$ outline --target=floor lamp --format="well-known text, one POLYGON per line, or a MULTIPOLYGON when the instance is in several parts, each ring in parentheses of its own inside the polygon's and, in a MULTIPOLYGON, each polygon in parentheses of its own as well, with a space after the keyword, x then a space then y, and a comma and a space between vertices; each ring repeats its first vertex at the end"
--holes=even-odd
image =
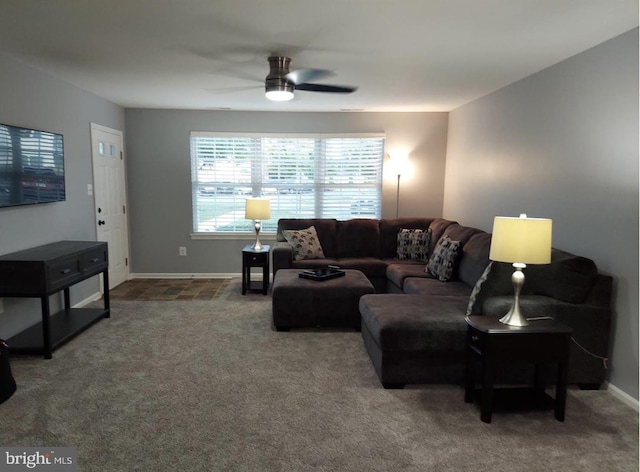
POLYGON ((399 207, 400 187, 400 183, 401 175, 405 167, 408 156, 403 153, 395 153, 390 156, 394 169, 397 175, 397 181, 396 204, 396 218, 400 217, 399 216, 399 207))
POLYGON ((397 186, 396 205, 396 218, 398 218, 399 214, 399 206, 400 186, 400 182, 401 174, 399 169, 398 168, 397 181, 397 186))

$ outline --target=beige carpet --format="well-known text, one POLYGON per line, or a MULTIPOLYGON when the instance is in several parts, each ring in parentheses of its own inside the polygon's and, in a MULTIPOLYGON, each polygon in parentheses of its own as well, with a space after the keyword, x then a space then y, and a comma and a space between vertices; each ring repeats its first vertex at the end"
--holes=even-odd
POLYGON ((0 444, 9 446, 78 446, 79 471, 232 471, 263 472, 342 471, 349 472, 432 471, 587 472, 638 471, 638 414, 605 392, 570 390, 565 423, 555 421, 552 410, 494 414, 491 425, 480 422, 478 406, 464 403, 461 386, 425 386, 385 391, 380 385, 366 353, 359 332, 338 330, 277 332, 272 329, 270 297, 259 294, 240 296, 240 281, 234 280, 216 301, 112 301, 112 318, 104 319, 55 352, 49 362, 37 357, 12 357, 12 367, 19 387, 14 397, 0 405, 0 444))

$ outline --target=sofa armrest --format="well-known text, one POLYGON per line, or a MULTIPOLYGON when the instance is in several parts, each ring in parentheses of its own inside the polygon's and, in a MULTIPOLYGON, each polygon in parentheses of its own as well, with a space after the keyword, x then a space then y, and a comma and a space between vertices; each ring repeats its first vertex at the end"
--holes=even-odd
POLYGON ((287 269, 293 267, 293 249, 288 242, 276 242, 272 249, 272 259, 273 271, 274 277, 278 269, 287 269))

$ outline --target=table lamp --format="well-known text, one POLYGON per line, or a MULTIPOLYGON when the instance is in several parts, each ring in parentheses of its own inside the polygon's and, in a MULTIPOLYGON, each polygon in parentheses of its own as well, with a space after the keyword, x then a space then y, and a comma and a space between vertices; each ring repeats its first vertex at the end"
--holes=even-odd
POLYGON ((254 227, 256 235, 256 242, 251 246, 254 251, 260 251, 263 247, 259 239, 259 233, 261 229, 261 220, 266 220, 270 218, 270 202, 268 199, 258 198, 250 198, 246 199, 245 212, 245 218, 254 220, 254 227))
POLYGON ((552 228, 552 220, 540 218, 527 218, 526 214, 521 214, 519 218, 511 217, 495 217, 494 221, 489 258, 494 261, 512 263, 515 270, 512 276, 512 281, 514 288, 514 301, 512 307, 505 316, 500 319, 502 323, 513 326, 528 326, 528 322, 521 312, 519 304, 519 297, 525 278, 523 271, 527 264, 549 264, 551 260, 552 228))

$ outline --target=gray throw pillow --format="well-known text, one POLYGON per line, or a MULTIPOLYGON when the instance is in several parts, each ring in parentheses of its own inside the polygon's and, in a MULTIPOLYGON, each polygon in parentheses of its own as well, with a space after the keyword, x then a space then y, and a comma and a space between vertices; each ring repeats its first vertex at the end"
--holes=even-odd
POLYGON ((404 260, 427 261, 429 257, 429 248, 431 237, 431 229, 426 230, 418 229, 401 229, 397 235, 397 258, 400 260, 404 260))
POLYGON ((294 254, 294 260, 315 259, 320 259, 325 257, 314 226, 301 230, 283 230, 282 233, 287 242, 292 246, 294 254))
POLYGON ((490 261, 480 277, 477 281, 474 287, 470 296, 468 306, 466 312, 466 316, 477 315, 481 314, 481 307, 476 305, 476 301, 479 300, 478 296, 482 289, 483 284, 485 283, 489 276, 493 265, 493 261, 490 261))
POLYGON ((460 250, 460 242, 451 240, 448 236, 444 236, 439 241, 424 271, 429 273, 441 281, 445 282, 453 279, 460 250))

